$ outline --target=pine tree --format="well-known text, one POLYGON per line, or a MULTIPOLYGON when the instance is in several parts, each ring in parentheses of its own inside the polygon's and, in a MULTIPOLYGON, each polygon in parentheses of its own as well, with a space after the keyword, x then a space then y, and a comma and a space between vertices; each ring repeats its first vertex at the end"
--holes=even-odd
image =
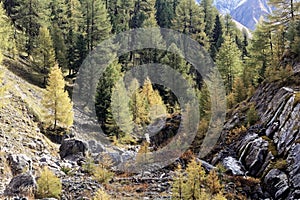
POLYGON ((145 98, 148 106, 149 118, 150 119, 145 122, 147 123, 152 122, 158 117, 166 113, 166 109, 161 97, 158 91, 153 89, 152 84, 149 78, 148 77, 145 81, 141 91, 142 96, 145 98))
POLYGON ((280 63, 283 55, 286 48, 286 43, 287 41, 285 28, 282 26, 278 26, 276 32, 274 32, 271 34, 272 44, 272 65, 274 66, 278 66, 280 63))
POLYGON ((141 93, 142 92, 136 92, 133 94, 132 101, 132 110, 134 118, 134 122, 135 120, 136 124, 138 124, 142 125, 149 122, 149 105, 146 99, 141 93))
POLYGON ((83 3, 84 11, 83 9, 84 16, 86 37, 88 49, 90 51, 96 47, 99 43, 103 41, 109 37, 112 29, 111 24, 107 10, 102 0, 84 0, 83 3))
POLYGON ((50 4, 52 3, 47 0, 39 0, 40 6, 38 9, 38 13, 40 26, 50 27, 51 25, 51 13, 50 4))
POLYGON ((260 80, 264 79, 265 77, 265 72, 268 67, 270 67, 272 59, 273 44, 271 40, 271 35, 269 27, 264 25, 262 21, 260 21, 256 29, 253 34, 253 37, 251 41, 251 45, 249 49, 250 59, 249 61, 252 69, 257 69, 260 80))
POLYGON ((231 16, 228 14, 227 13, 224 17, 224 31, 225 35, 229 35, 232 39, 233 38, 235 29, 236 29, 236 27, 233 21, 231 16))
POLYGON ((36 48, 34 50, 34 60, 37 66, 43 69, 44 79, 44 86, 46 83, 46 77, 49 72, 50 67, 54 66, 55 64, 55 55, 53 47, 52 39, 50 35, 49 30, 45 27, 41 27, 40 30, 38 37, 36 39, 35 44, 36 48))
POLYGON ((125 135, 129 135, 132 133, 133 127, 132 121, 133 121, 132 113, 130 111, 129 105, 130 101, 129 97, 127 94, 125 86, 123 81, 118 81, 112 90, 111 105, 111 111, 113 115, 113 117, 117 125, 122 132, 121 136, 118 132, 117 134, 117 138, 124 137, 125 135))
POLYGON ((68 21, 67 17, 67 5, 65 1, 66 0, 53 0, 49 2, 50 17, 51 23, 52 25, 56 25, 62 32, 65 37, 67 32, 67 29, 66 31, 68 21))
POLYGON ((56 65, 50 69, 49 79, 48 80, 48 84, 46 88, 42 102, 45 109, 45 117, 46 121, 52 125, 54 129, 56 129, 58 125, 68 128, 73 124, 73 116, 72 103, 68 95, 67 91, 65 91, 65 83, 61 70, 58 66, 59 65, 56 65))
POLYGON ((143 136, 141 135, 145 133, 142 132, 143 126, 142 128, 144 122, 148 120, 149 116, 148 109, 148 105, 146 99, 147 98, 144 98, 140 92, 139 83, 137 79, 133 79, 130 84, 129 87, 130 96, 129 97, 131 98, 130 105, 130 109, 133 116, 133 120, 135 123, 134 132, 140 136, 143 136))
POLYGON ((214 33, 213 32, 216 15, 217 11, 215 7, 213 5, 213 0, 202 0, 200 3, 201 7, 203 8, 204 16, 205 29, 204 31, 209 39, 211 40, 213 36, 214 33))
POLYGON ((74 72, 76 73, 78 72, 80 67, 87 56, 88 55, 87 42, 84 36, 85 35, 80 34, 77 40, 75 47, 74 58, 75 56, 73 67, 74 72))
POLYGON ((208 39, 204 31, 205 28, 204 15, 202 8, 196 4, 197 3, 193 0, 184 0, 180 1, 176 8, 176 14, 173 23, 173 28, 178 31, 184 34, 186 34, 190 36, 197 41, 203 46, 207 48, 208 48, 208 39))
POLYGON ((67 13, 66 34, 66 41, 65 41, 67 48, 67 57, 68 61, 69 75, 71 75, 73 70, 74 70, 74 66, 77 59, 75 55, 77 42, 80 35, 81 30, 83 23, 83 15, 81 9, 81 4, 79 0, 68 0, 66 1, 67 9, 67 13))
POLYGON ((215 24, 212 34, 210 49, 210 54, 213 59, 215 59, 220 47, 224 40, 223 35, 223 28, 220 17, 218 14, 215 19, 215 24))
POLYGON ((211 109, 211 102, 210 95, 207 84, 203 84, 203 85, 201 89, 198 93, 199 103, 199 110, 201 119, 206 119, 208 121, 210 119, 211 109))
POLYGON ((63 30, 59 28, 59 27, 57 24, 53 24, 52 27, 51 35, 52 37, 53 45, 55 52, 55 56, 59 65, 62 69, 67 69, 68 64, 67 55, 67 48, 65 43, 63 30))
MULTIPOLYGON (((184 78, 188 79, 190 70, 190 65, 188 65, 181 55, 183 54, 173 42, 169 47, 168 50, 168 52, 175 52, 173 53, 166 53, 166 54, 162 59, 162 63, 163 63, 169 66, 179 72, 184 78)), ((166 73, 168 73, 167 71, 166 73)))
POLYGON ((54 50, 55 50, 55 56, 59 64, 59 66, 63 68, 63 69, 67 69, 68 65, 66 40, 67 38, 67 25, 68 21, 67 14, 67 5, 65 4, 65 0, 54 0, 49 2, 50 18, 50 25, 52 28, 50 32, 52 37, 54 50))
POLYGON ((136 1, 135 3, 133 15, 130 23, 130 27, 133 28, 137 28, 146 27, 146 25, 144 24, 146 20, 149 21, 149 19, 153 22, 153 16, 155 20, 155 16, 156 11, 155 6, 155 1, 153 0, 139 0, 141 1, 136 1), (150 19, 151 17, 152 19, 150 19))
POLYGON ((300 54, 300 20, 294 21, 296 22, 291 23, 290 27, 288 31, 288 39, 291 46, 291 50, 299 56, 300 54))
POLYGON ((243 28, 242 32, 243 34, 242 49, 242 57, 245 62, 245 59, 249 56, 248 51, 248 44, 249 46, 248 37, 249 39, 248 32, 246 31, 247 30, 243 28))
MULTIPOLYGON (((109 111, 109 108, 111 103, 111 99, 112 89, 116 82, 121 76, 122 75, 121 70, 121 66, 118 62, 114 62, 108 66, 102 75, 100 79, 101 80, 91 80, 94 82, 89 84, 93 85, 98 83, 98 85, 95 99, 96 109, 97 115, 99 120, 102 125, 105 125, 106 118, 110 115, 111 117, 111 111, 109 111)), ((83 90, 88 90, 82 92, 87 92, 89 93, 86 94, 88 102, 93 97, 88 95, 93 94, 93 92, 89 92, 89 89, 89 88, 93 89, 94 87, 92 86, 90 87, 83 90)), ((96 65, 96 63, 92 63, 92 67, 96 65)), ((94 74, 90 74, 91 78, 94 74)))
MULTIPOLYGON (((182 53, 174 43, 173 43, 168 47, 168 51, 160 61, 161 63, 166 65, 170 67, 181 74, 182 78, 183 76, 191 86, 194 86, 195 82, 193 80, 193 74, 190 73, 191 69, 190 65, 186 62, 182 56, 181 57, 182 53)), ((162 96, 164 101, 168 103, 169 104, 168 109, 174 110, 175 112, 176 108, 176 104, 177 100, 175 96, 173 95, 171 90, 166 88, 162 96)), ((159 73, 160 76, 162 81, 167 81, 172 83, 170 84, 174 86, 182 84, 179 81, 175 76, 171 75, 169 69, 166 68, 164 71, 159 73)))
POLYGON ((236 103, 240 103, 241 102, 247 98, 247 90, 241 78, 239 77, 237 77, 234 82, 233 89, 234 99, 236 103))
MULTIPOLYGON (((35 37, 39 34, 40 22, 41 22, 39 16, 39 9, 41 9, 41 5, 39 0, 16 0, 13 5, 10 6, 9 10, 10 10, 9 14, 15 27, 16 27, 26 34, 25 47, 26 53, 30 56, 34 48, 34 43, 35 37)), ((19 37, 22 34, 18 34, 19 37)))
POLYGON ((157 0, 155 5, 156 11, 156 19, 158 23, 158 25, 162 28, 171 28, 172 26, 172 22, 175 15, 175 14, 172 3, 170 1, 166 0, 157 0))
POLYGON ((108 1, 108 7, 107 9, 111 20, 112 28, 112 32, 116 34, 117 34, 124 31, 129 30, 131 16, 134 10, 134 1, 132 0, 110 0, 112 1, 108 1))
POLYGON ((229 36, 225 36, 225 39, 216 58, 216 64, 221 74, 225 84, 227 93, 228 94, 232 92, 234 79, 241 73, 243 69, 242 66, 241 57, 241 53, 234 42, 231 40, 229 36))

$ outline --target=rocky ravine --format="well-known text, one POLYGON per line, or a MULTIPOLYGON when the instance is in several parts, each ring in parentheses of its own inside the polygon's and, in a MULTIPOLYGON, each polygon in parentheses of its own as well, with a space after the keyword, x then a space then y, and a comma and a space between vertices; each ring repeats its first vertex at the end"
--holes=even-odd
POLYGON ((232 136, 233 131, 245 124, 247 108, 246 103, 241 103, 239 107, 234 111, 225 126, 224 134, 227 135, 227 146, 213 156, 212 165, 221 162, 234 174, 250 176, 260 178, 263 192, 261 193, 259 198, 285 199, 300 199, 300 117, 299 78, 300 74, 296 73, 295 75, 282 83, 267 83, 260 86, 248 103, 254 103, 260 119, 258 123, 245 131, 241 130, 238 135, 232 136))
MULTIPOLYGON (((0 200, 4 196, 30 196, 35 188, 39 169, 43 166, 48 166, 61 179, 63 186, 63 194, 62 199, 91 199, 93 195, 99 188, 103 188, 116 199, 167 199, 171 198, 170 182, 174 174, 171 167, 154 172, 145 172, 141 174, 135 174, 124 177, 117 176, 106 186, 99 183, 84 172, 82 165, 86 160, 87 151, 95 158, 102 154, 109 154, 114 162, 120 162, 126 158, 136 156, 136 149, 127 150, 103 144, 98 144, 93 140, 85 142, 73 138, 64 140, 62 145, 54 144, 42 134, 39 128, 37 116, 42 90, 28 83, 6 70, 5 82, 10 86, 6 95, 9 100, 5 106, 0 112, 0 194, 0 200), (69 169, 71 173, 67 173, 65 169, 69 169)), ((228 120, 224 127, 224 140, 206 160, 215 166, 219 163, 223 164, 229 174, 223 176, 228 179, 225 183, 225 191, 237 191, 250 199, 300 199, 300 136, 299 132, 300 118, 300 101, 298 93, 300 83, 299 72, 282 83, 267 83, 260 86, 249 102, 243 102, 229 115, 228 120), (246 129, 240 129, 242 125, 246 126, 246 114, 250 103, 255 104, 260 118, 257 124, 246 129), (249 177, 254 177, 261 180, 260 183, 251 184, 249 177), (238 188, 234 179, 239 179, 239 184, 238 188)), ((207 168, 213 168, 210 164, 203 162, 207 168)), ((75 130, 76 135, 81 130, 75 130)))
MULTIPOLYGON (((96 181, 84 171, 83 165, 87 160, 87 153, 91 154, 96 159, 101 154, 109 154, 114 162, 120 162, 125 157, 136 155, 136 150, 128 150, 112 146, 102 144, 98 144, 93 140, 84 142, 81 140, 73 138, 65 138, 61 145, 52 142, 41 131, 38 117, 40 112, 40 102, 43 90, 27 82, 14 74, 5 68, 1 68, 5 73, 4 83, 8 86, 5 96, 6 100, 5 106, 0 111, 0 199, 14 198, 15 199, 27 199, 25 198, 34 199, 33 192, 37 187, 36 182, 39 176, 39 171, 43 166, 47 166, 51 170, 61 179, 63 192, 61 199, 91 199, 99 188, 109 187, 105 190, 111 195, 112 199, 136 199, 146 197, 151 198, 170 197, 170 188, 171 172, 163 170, 156 173, 144 172, 143 177, 139 174, 124 178, 115 177, 107 187, 96 181), (99 153, 94 155, 93 152, 99 153)), ((79 134, 78 130, 74 130, 75 135, 79 134)), ((87 118, 82 117, 81 123, 87 118)), ((74 112, 78 113, 76 107, 74 112)))

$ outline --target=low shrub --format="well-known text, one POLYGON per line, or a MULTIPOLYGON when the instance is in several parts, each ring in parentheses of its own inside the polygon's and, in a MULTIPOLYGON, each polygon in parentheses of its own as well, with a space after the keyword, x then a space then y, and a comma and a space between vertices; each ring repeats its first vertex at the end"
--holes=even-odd
POLYGON ((60 198, 60 197, 62 190, 62 185, 60 179, 57 177, 56 177, 54 173, 46 167, 45 167, 41 170, 40 177, 37 181, 37 197, 40 198, 60 198))
POLYGON ((111 200, 110 195, 107 194, 103 189, 99 189, 95 194, 94 198, 92 199, 95 200, 110 200, 110 198, 111 200))

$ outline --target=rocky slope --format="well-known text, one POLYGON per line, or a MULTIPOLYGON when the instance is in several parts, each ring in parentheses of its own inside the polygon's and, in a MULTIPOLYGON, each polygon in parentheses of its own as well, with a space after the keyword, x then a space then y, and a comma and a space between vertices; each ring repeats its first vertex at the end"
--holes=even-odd
MULTIPOLYGON (((88 155, 100 163, 103 155, 109 155, 114 162, 119 163, 130 157, 135 157, 138 147, 134 146, 123 148, 107 144, 98 144, 93 140, 73 138, 64 138, 61 145, 53 143, 43 135, 39 127, 40 101, 43 90, 25 81, 6 69, 3 69, 5 73, 5 83, 9 86, 5 97, 7 100, 5 106, 0 112, 0 199, 7 197, 29 197, 34 200, 33 192, 36 188, 36 183, 41 167, 46 166, 54 172, 61 180, 63 188, 62 199, 91 199, 96 191, 100 188, 104 188, 110 194, 112 199, 170 199, 172 195, 170 183, 174 176, 174 168, 179 162, 182 166, 186 166, 186 160, 178 159, 174 165, 154 172, 146 171, 140 174, 118 174, 107 184, 103 184, 97 181, 90 175, 86 173, 85 165, 90 162, 88 155)), ((221 164, 226 168, 220 171, 224 186, 224 191, 233 199, 240 199, 244 197, 251 199, 300 199, 300 193, 300 94, 300 74, 299 70, 300 65, 296 65, 295 69, 296 73, 292 76, 283 81, 262 84, 257 90, 251 99, 242 103, 229 113, 220 142, 206 159, 209 163, 199 160, 207 171, 221 164), (247 112, 251 104, 255 105, 259 118, 255 125, 247 127, 247 112)), ((89 119, 81 116, 79 121, 74 122, 85 125, 89 119)), ((79 134, 81 130, 75 130, 74 134, 79 134)), ((75 107, 75 113, 79 114, 75 107)))
MULTIPOLYGON (((91 153, 95 151, 98 153, 94 158, 99 157, 99 153, 109 154, 115 162, 120 162, 121 156, 131 155, 135 152, 120 148, 109 146, 95 146, 95 143, 72 138, 64 138, 62 144, 58 144, 54 143, 43 134, 40 124, 41 108, 40 102, 42 97, 43 89, 29 83, 13 73, 6 68, 1 66, 1 71, 4 71, 4 82, 7 87, 5 95, 5 105, 0 111, 0 199, 12 198, 17 199, 24 199, 23 197, 34 199, 34 192, 37 187, 37 181, 42 167, 46 166, 56 174, 61 180, 63 189, 61 199, 91 199, 99 188, 106 188, 107 193, 111 195, 112 199, 136 199, 146 197, 156 198, 164 196, 170 197, 170 171, 162 171, 154 173, 144 172, 143 177, 138 174, 131 176, 123 177, 115 176, 109 185, 105 185, 95 179, 87 173, 84 165, 88 163, 87 152, 91 153)), ((6 60, 10 70, 18 69, 16 74, 21 75, 25 68, 22 63, 6 60)))
POLYGON ((300 115, 300 100, 299 96, 300 74, 296 73, 295 75, 282 82, 270 83, 266 83, 260 86, 249 102, 242 103, 232 114, 225 126, 224 135, 226 135, 226 139, 222 145, 224 148, 214 155, 211 160, 212 164, 223 163, 233 174, 250 176, 260 178, 262 191, 259 195, 259 198, 286 199, 300 199, 300 115), (249 103, 254 104, 260 119, 256 124, 246 129, 240 127, 247 125, 247 109, 249 109, 249 103))

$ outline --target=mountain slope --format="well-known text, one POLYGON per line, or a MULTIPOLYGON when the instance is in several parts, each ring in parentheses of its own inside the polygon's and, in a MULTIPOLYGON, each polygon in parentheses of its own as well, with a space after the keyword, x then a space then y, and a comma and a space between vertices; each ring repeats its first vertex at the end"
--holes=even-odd
POLYGON ((229 13, 235 9, 240 3, 244 1, 245 0, 233 0, 229 1, 223 0, 214 0, 214 4, 219 11, 223 14, 229 13))
POLYGON ((251 30, 254 30, 257 23, 261 17, 271 13, 272 11, 271 7, 267 4, 268 0, 233 0, 229 1, 225 0, 214 0, 214 4, 221 14, 225 15, 226 14, 230 14, 233 18, 233 19, 246 27, 251 30))
POLYGON ((296 73, 284 81, 279 81, 271 83, 264 83, 259 87, 252 98, 247 102, 243 102, 232 113, 224 127, 223 137, 223 143, 219 146, 222 150, 218 149, 216 154, 212 157, 212 164, 215 165, 220 162, 230 170, 234 174, 250 176, 260 179, 261 188, 254 199, 263 199, 267 198, 276 199, 300 199, 300 146, 300 98, 299 83, 300 85, 299 73, 296 73), (255 106, 259 119, 255 125, 251 126, 245 130, 244 126, 247 126, 248 111, 251 104, 255 106))
POLYGON ((230 12, 231 16, 236 20, 245 26, 252 30, 254 30, 256 25, 261 17, 266 16, 272 12, 272 11, 266 0, 246 0, 240 4, 234 9, 230 12))

